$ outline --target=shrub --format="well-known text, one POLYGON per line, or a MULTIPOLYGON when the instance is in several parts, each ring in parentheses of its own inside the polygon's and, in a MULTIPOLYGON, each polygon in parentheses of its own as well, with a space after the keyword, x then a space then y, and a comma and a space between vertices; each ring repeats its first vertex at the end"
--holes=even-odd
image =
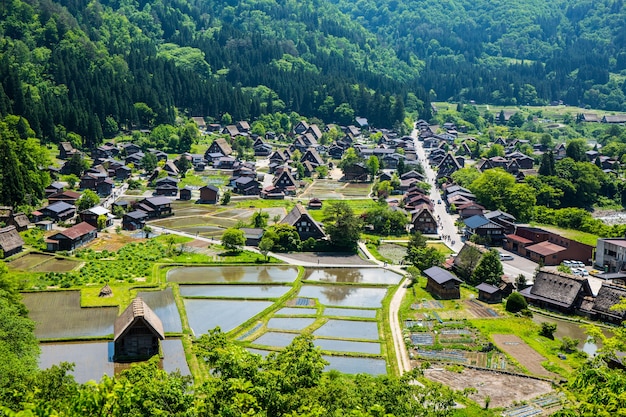
POLYGON ((513 292, 507 299, 506 306, 506 310, 513 313, 516 313, 527 308, 527 303, 525 299, 522 295, 517 292, 513 292))
POLYGON ((557 328, 557 324, 555 323, 551 323, 543 322, 545 323, 541 323, 541 328, 539 332, 539 335, 543 336, 550 339, 554 339, 554 334, 557 328))

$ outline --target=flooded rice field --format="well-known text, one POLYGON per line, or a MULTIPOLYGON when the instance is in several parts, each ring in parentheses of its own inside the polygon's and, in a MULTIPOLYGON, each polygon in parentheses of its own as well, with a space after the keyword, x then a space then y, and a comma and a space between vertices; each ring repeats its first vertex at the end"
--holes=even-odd
POLYGON ((375 340, 379 340, 378 330, 378 326, 376 322, 339 320, 331 319, 329 321, 312 333, 316 336, 335 338, 342 338, 375 340))
POLYGON ((305 275, 303 279, 313 281, 335 283, 350 283, 373 284, 381 284, 394 285, 400 282, 402 276, 396 273, 386 269, 378 268, 312 268, 306 270, 305 275))
MULTIPOLYGON (((93 342, 51 343, 40 344, 41 352, 39 363, 39 368, 45 369, 63 362, 75 363, 74 370, 70 372, 78 383, 84 383, 91 380, 98 381, 105 375, 112 376, 131 365, 126 363, 122 364, 112 362, 113 350, 113 342, 103 341, 93 342)), ((163 355, 161 362, 162 369, 169 373, 179 370, 182 375, 191 375, 186 361, 181 339, 165 339, 161 344, 163 355)))
POLYGON ((185 283, 243 283, 247 282, 254 283, 286 283, 293 282, 297 278, 298 272, 297 267, 285 266, 221 266, 217 267, 181 267, 170 270, 167 274, 167 280, 170 282, 185 283))
POLYGON ((381 354, 381 345, 378 343, 349 341, 329 339, 316 339, 314 343, 315 345, 325 351, 346 352, 350 352, 372 354, 381 354))
POLYGON ((276 312, 275 315, 287 315, 291 316, 306 315, 314 315, 318 312, 316 308, 306 308, 288 307, 284 307, 276 312))
POLYGON ((387 288, 377 288, 361 287, 350 285, 303 285, 298 296, 309 298, 317 298, 321 304, 331 306, 337 306, 371 308, 380 308, 382 305, 382 301, 387 292, 387 288))
POLYGON ((376 319, 377 310, 352 309, 350 308, 325 308, 323 312, 324 316, 346 317, 369 318, 376 319))
POLYGON ((303 330, 311 325, 315 322, 316 318, 273 318, 268 321, 266 328, 270 329, 281 330, 289 330, 294 331, 299 330, 303 330))
POLYGON ((182 328, 180 315, 175 302, 171 287, 164 290, 160 291, 150 291, 138 292, 137 295, 141 297, 161 320, 163 324, 165 333, 182 333, 182 328))
POLYGON ((9 268, 17 270, 26 270, 34 272, 68 272, 78 267, 81 263, 73 260, 57 258, 53 255, 49 255, 36 253, 28 254, 12 261, 7 264, 9 268))
POLYGON ((274 304, 269 301, 250 301, 228 300, 194 299, 185 299, 183 300, 189 324, 195 336, 199 337, 210 329, 219 326, 224 333, 234 329, 274 304))
POLYGON ((29 317, 36 323, 35 330, 35 336, 41 340, 50 339, 90 337, 111 335, 113 331, 113 326, 118 313, 118 307, 80 308, 80 291, 58 291, 56 292, 24 293, 23 300, 29 312, 29 317))
POLYGON ((264 299, 279 298, 291 290, 290 286, 255 285, 182 285, 179 287, 181 296, 186 297, 226 298, 243 298, 247 299, 251 298, 264 299))
POLYGON ((289 345, 298 335, 297 333, 271 332, 266 332, 252 342, 253 344, 263 346, 279 347, 283 348, 289 345))

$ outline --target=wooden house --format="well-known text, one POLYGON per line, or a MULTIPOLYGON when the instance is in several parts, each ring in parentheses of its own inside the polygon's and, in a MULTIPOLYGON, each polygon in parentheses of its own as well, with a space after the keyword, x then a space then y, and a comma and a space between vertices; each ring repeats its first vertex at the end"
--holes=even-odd
POLYGON ((315 198, 311 198, 308 203, 307 206, 308 209, 321 209, 323 205, 323 203, 321 199, 313 197, 315 198))
POLYGON ((612 307, 617 304, 626 299, 626 288, 625 286, 603 283, 594 300, 592 311, 594 319, 604 322, 610 322, 618 325, 626 320, 626 311, 622 310, 612 310, 612 307))
POLYGON ((554 310, 570 314, 575 312, 579 307, 584 297, 592 296, 592 292, 587 279, 571 274, 562 273, 545 269, 540 269, 536 275, 532 286, 520 291, 529 303, 542 308, 554 310))
POLYGON ((198 201, 199 203, 216 204, 219 200, 219 188, 213 185, 205 185, 199 189, 200 193, 200 197, 198 201))
POLYGON ((39 210, 40 214, 39 218, 44 219, 48 218, 56 222, 68 220, 75 216, 76 210, 75 206, 62 201, 60 201, 49 205, 39 210))
POLYGON ((0 257, 5 258, 21 252, 24 242, 22 238, 19 234, 15 226, 12 225, 0 228, 0 257))
POLYGON ((369 170, 365 164, 361 163, 356 163, 345 167, 344 172, 344 181, 367 181, 369 178, 369 170))
POLYGON ((47 249, 49 251, 72 251, 94 240, 97 236, 97 228, 86 222, 82 222, 61 232, 55 234, 46 239, 47 249))
POLYGON ((159 196, 160 197, 153 197, 144 199, 135 204, 134 207, 137 210, 142 210, 147 214, 149 219, 164 217, 168 216, 173 214, 171 205, 172 201, 168 198, 159 196))
POLYGON ((294 226, 302 241, 312 237, 315 239, 321 239, 326 236, 321 226, 315 221, 301 204, 296 204, 292 210, 282 219, 280 223, 294 226))
POLYGON ((114 359, 118 362, 128 362, 147 359, 159 353, 159 341, 165 339, 164 329, 161 321, 158 317, 140 297, 136 297, 125 310, 116 320, 114 326, 114 359))
POLYGON ((59 182, 53 182, 47 187, 44 190, 46 198, 50 196, 51 195, 64 191, 64 186, 59 182))
POLYGON ((216 138, 213 142, 209 147, 205 153, 205 159, 210 160, 207 156, 211 154, 221 153, 222 155, 227 156, 232 153, 232 148, 225 139, 221 138, 216 138))
POLYGON ((181 189, 180 190, 179 195, 179 199, 185 201, 189 201, 190 199, 191 201, 193 188, 190 187, 190 186, 186 186, 181 189))
POLYGON ((261 188, 260 184, 255 178, 249 177, 240 177, 234 180, 234 191, 239 194, 244 195, 259 195, 261 188))
POLYGON ((97 228, 98 228, 98 218, 103 215, 106 219, 104 227, 108 227, 112 225, 114 217, 109 210, 101 206, 95 206, 79 213, 79 216, 82 222, 85 222, 97 228))
POLYGON ((299 161, 303 163, 307 161, 316 166, 324 165, 324 161, 315 149, 309 148, 303 155, 299 161))
POLYGON ((427 283, 426 290, 439 299, 460 299, 460 285, 462 281, 447 270, 437 266, 433 266, 423 271, 423 275, 427 276, 427 283))
POLYGON ((78 152, 72 145, 70 142, 60 142, 58 146, 59 152, 59 158, 62 159, 69 159, 73 156, 78 152))
POLYGON ((437 234, 437 222, 429 206, 425 204, 422 204, 415 210, 411 212, 411 220, 412 228, 413 232, 418 231, 424 234, 437 234))
POLYGON ((490 244, 497 245, 501 245, 504 238, 505 238, 504 227, 486 218, 482 215, 476 215, 464 220, 465 228, 465 235, 468 240, 473 235, 477 235, 487 239, 490 244))
POLYGON ((475 287, 478 291, 478 300, 488 303, 502 303, 502 293, 499 287, 494 286, 490 284, 484 283, 479 284, 475 287))
POLYGON ((134 210, 123 215, 122 222, 122 227, 124 230, 128 230, 132 231, 137 230, 141 230, 146 224, 148 218, 148 214, 141 210, 134 210))
POLYGON ((296 195, 297 186, 296 181, 289 170, 287 168, 274 178, 273 185, 278 189, 285 193, 287 195, 296 195))
POLYGON ((82 194, 71 190, 67 190, 57 193, 48 196, 48 203, 51 204, 58 202, 65 202, 73 206, 82 194))
POLYGON ((452 153, 447 153, 438 165, 437 170, 437 179, 448 177, 453 173, 462 168, 462 166, 452 153))

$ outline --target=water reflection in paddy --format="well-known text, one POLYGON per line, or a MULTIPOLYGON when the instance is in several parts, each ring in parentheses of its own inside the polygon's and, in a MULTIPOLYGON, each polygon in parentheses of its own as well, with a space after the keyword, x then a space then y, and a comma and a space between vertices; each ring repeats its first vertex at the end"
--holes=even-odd
POLYGON ((289 345, 298 334, 292 333, 272 332, 268 332, 251 342, 257 345, 277 347, 285 347, 289 345))
POLYGON ((23 301, 29 311, 29 317, 36 323, 35 336, 39 339, 70 338, 105 336, 113 333, 113 326, 118 313, 118 307, 80 308, 80 291, 59 291, 55 292, 27 293, 23 294, 23 301))
POLYGON ((233 298, 279 298, 292 288, 287 286, 251 285, 180 285, 180 294, 184 297, 218 297, 233 298))
POLYGON ((300 308, 290 307, 286 307, 281 309, 274 314, 279 315, 289 315, 293 316, 298 315, 314 315, 317 313, 317 309, 313 308, 300 308))
POLYGON ((267 324, 267 328, 271 329, 290 330, 301 330, 311 325, 315 322, 315 318, 271 318, 267 324))
POLYGON ((248 301, 226 300, 196 299, 183 299, 189 324, 195 336, 198 337, 209 330, 219 326, 224 333, 234 329, 272 305, 274 303, 267 301, 248 301))
POLYGON ((159 291, 150 291, 138 292, 137 295, 141 297, 160 319, 162 321, 165 332, 178 333, 182 332, 181 320, 180 317, 171 288, 166 288, 165 290, 159 291))
POLYGON ((319 336, 339 338, 348 338, 359 339, 378 340, 378 328, 376 322, 337 320, 331 319, 313 333, 315 336, 319 336))
POLYGON ((229 283, 240 282, 263 283, 287 283, 292 282, 297 278, 298 272, 297 268, 289 266, 219 266, 215 267, 181 267, 170 270, 167 274, 167 280, 171 282, 186 283, 229 283))
MULTIPOLYGON (((554 335, 557 338, 561 339, 564 337, 568 337, 579 340, 578 348, 591 356, 593 356, 601 345, 598 341, 594 342, 588 341, 588 337, 585 331, 582 327, 583 323, 578 323, 538 314, 533 315, 533 321, 538 324, 540 324, 544 322, 557 324, 557 328, 554 335)), ((612 337, 612 331, 602 328, 603 334, 608 337, 612 337)))
POLYGON ((317 346, 326 351, 347 352, 352 352, 374 354, 381 354, 381 348, 380 343, 348 341, 332 339, 316 339, 314 343, 317 346))
POLYGON ((384 288, 375 288, 361 287, 349 285, 303 285, 299 293, 299 297, 316 298, 324 305, 352 307, 377 308, 381 307, 383 299, 388 289, 384 288))
MULTIPOLYGON (((98 381, 105 375, 112 376, 117 372, 129 368, 130 364, 119 364, 112 362, 113 352, 113 342, 100 341, 96 342, 56 343, 46 343, 41 345, 41 354, 39 360, 39 368, 45 369, 63 362, 75 363, 74 370, 70 372, 78 383, 84 383, 91 380, 98 381)), ((179 370, 182 375, 191 375, 186 361, 181 339, 167 339, 161 342, 163 357, 160 367, 168 373, 179 370)))
POLYGON ((345 308, 326 308, 323 313, 325 317, 326 316, 349 317, 368 318, 376 319, 376 310, 353 309, 345 308))
POLYGON ((375 284, 389 284, 391 285, 399 283, 403 276, 389 270, 381 268, 310 268, 305 271, 305 275, 303 279, 307 280, 334 283, 352 283, 375 284))

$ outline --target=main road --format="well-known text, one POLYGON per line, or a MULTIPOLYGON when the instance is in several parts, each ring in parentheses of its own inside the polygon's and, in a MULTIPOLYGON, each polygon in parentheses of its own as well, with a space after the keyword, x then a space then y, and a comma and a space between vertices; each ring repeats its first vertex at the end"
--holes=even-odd
MULTIPOLYGON (((430 165, 422 142, 418 140, 418 132, 415 128, 411 135, 414 139, 414 145, 417 156, 423 167, 427 180, 431 187, 429 196, 433 202, 435 218, 439 221, 439 234, 446 245, 456 253, 460 251, 464 244, 461 236, 455 222, 459 219, 459 215, 453 215, 447 211, 446 206, 443 202, 440 191, 437 187, 436 177, 436 173, 430 165), (449 238, 443 239, 444 235, 449 238)), ((521 274, 525 276, 528 283, 532 282, 535 268, 538 264, 515 255, 515 261, 508 261, 502 262, 504 273, 511 277, 516 277, 521 274)))

